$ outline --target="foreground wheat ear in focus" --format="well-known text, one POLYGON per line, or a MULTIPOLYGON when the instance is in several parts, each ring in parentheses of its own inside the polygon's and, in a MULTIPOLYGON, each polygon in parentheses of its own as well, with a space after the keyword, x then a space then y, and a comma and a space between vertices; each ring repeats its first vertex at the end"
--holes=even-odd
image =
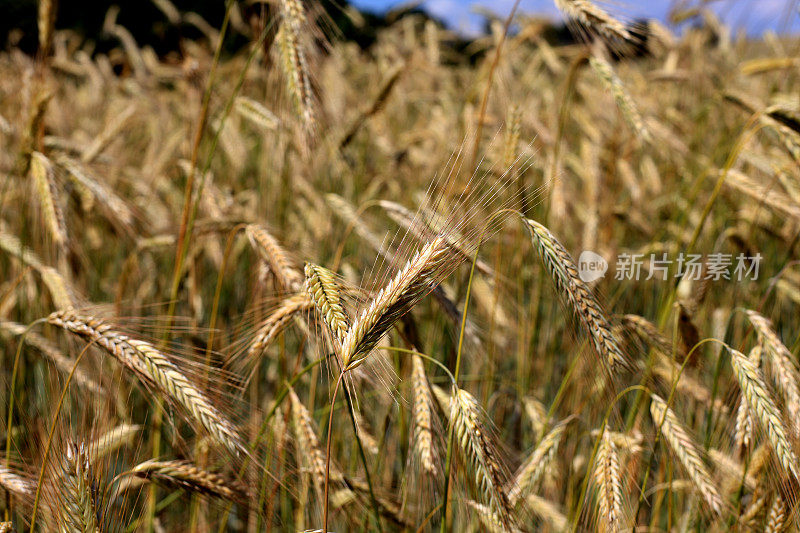
POLYGON ((415 10, 395 13, 380 28, 353 8, 340 6, 348 28, 375 31, 368 46, 341 38, 317 1, 228 2, 224 22, 156 0, 156 32, 180 41, 166 54, 131 22, 131 5, 110 9, 96 40, 59 26, 57 2, 38 2, 34 33, 12 35, 0 57, 0 386, 4 428, 0 461, 0 531, 330 532, 797 531, 800 475, 799 235, 800 229, 800 49, 795 35, 746 35, 720 21, 698 1, 675 7, 671 24, 643 21, 611 4, 584 0, 555 1, 576 41, 565 43, 543 20, 515 12, 507 33, 493 20, 491 35, 464 42, 415 10), (40 48, 29 56, 13 45, 40 48))

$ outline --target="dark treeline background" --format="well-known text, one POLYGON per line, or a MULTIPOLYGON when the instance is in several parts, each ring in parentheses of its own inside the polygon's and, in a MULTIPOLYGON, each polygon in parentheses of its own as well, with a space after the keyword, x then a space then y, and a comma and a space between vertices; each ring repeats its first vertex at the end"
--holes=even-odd
MULTIPOLYGON (((72 29, 95 44, 96 50, 101 51, 119 44, 102 33, 103 22, 109 9, 115 5, 120 8, 117 23, 129 30, 140 45, 149 45, 160 55, 176 50, 181 37, 188 38, 200 37, 200 32, 189 24, 172 25, 154 3, 148 0, 129 1, 91 0, 61 0, 58 5, 56 29, 72 29)), ((35 53, 37 46, 37 0, 0 0, 0 47, 17 46, 27 53, 35 53)), ((349 7, 347 0, 324 0, 320 3, 337 30, 338 37, 358 42, 364 48, 373 42, 378 31, 391 22, 392 14, 389 18, 369 13, 361 13, 362 23, 357 28, 343 10, 349 7)), ((220 28, 224 16, 225 0, 172 0, 179 12, 196 12, 214 28, 220 28)), ((263 3, 255 3, 247 8, 240 2, 240 7, 245 21, 260 14, 267 6, 263 3)), ((237 49, 247 41, 241 36, 234 36, 226 42, 226 48, 231 51, 237 49)))
MULTIPOLYGON (((117 5, 119 12, 115 22, 128 30, 140 46, 150 46, 161 56, 180 51, 179 42, 183 39, 201 38, 200 30, 190 24, 184 23, 176 25, 169 22, 163 12, 150 0, 125 1, 115 0, 53 0, 58 2, 56 30, 71 29, 91 43, 93 52, 105 52, 119 45, 118 40, 103 34, 103 22, 110 8, 117 5)), ((329 38, 354 41, 366 50, 375 40, 378 32, 409 13, 432 18, 417 7, 407 7, 381 15, 361 11, 356 23, 346 10, 356 11, 346 0, 319 0, 318 4, 325 12, 335 31, 327 33, 329 38)), ((0 50, 16 46, 30 55, 37 51, 37 0, 0 0, 0 50)), ((221 28, 225 10, 225 0, 172 0, 173 5, 182 13, 193 12, 199 14, 213 29, 221 28)), ((239 2, 239 8, 245 22, 260 25, 268 6, 267 2, 239 2)), ((552 43, 573 42, 573 38, 564 25, 546 27, 543 37, 552 43)), ((468 52, 470 40, 454 37, 444 44, 468 60, 475 60, 474 51, 468 52)), ((225 50, 231 54, 249 42, 247 38, 236 32, 230 32, 225 43, 225 50)), ((442 27, 441 21, 433 19, 442 27)))

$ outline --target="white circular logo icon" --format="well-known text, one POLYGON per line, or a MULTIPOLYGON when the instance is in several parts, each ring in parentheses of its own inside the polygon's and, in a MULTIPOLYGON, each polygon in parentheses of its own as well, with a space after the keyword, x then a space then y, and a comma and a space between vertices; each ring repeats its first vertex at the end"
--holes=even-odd
POLYGON ((589 250, 584 250, 580 255, 578 261, 578 269, 579 277, 585 282, 592 282, 603 277, 607 271, 608 267, 608 262, 601 255, 589 250))

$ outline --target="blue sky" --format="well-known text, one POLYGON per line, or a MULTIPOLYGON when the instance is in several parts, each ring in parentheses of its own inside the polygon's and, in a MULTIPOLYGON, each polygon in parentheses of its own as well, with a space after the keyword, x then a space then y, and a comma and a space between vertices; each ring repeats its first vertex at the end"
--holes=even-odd
MULTIPOLYGON (((789 30, 796 32, 800 29, 800 19, 798 15, 798 0, 719 0, 711 3, 712 8, 728 24, 736 28, 746 28, 749 33, 758 34, 767 29, 783 32, 789 30)), ((508 14, 515 0, 421 0, 421 6, 433 14, 447 21, 452 28, 468 33, 473 33, 481 28, 481 17, 472 11, 473 6, 483 6, 503 15, 508 14)), ((664 19, 673 0, 641 0, 637 2, 630 0, 626 2, 615 2, 611 4, 613 12, 625 19, 630 19, 642 17, 664 19)), ((521 0, 519 11, 544 15, 557 19, 559 15, 552 0, 521 0)), ((378 12, 410 4, 407 0, 350 0, 354 4, 363 9, 378 12)))

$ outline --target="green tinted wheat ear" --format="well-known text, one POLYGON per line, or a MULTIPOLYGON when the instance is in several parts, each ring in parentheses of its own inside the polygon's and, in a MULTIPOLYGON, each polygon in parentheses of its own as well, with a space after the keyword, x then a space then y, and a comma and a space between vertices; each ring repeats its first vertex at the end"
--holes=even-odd
POLYGON ((65 452, 60 477, 56 488, 59 498, 59 505, 57 518, 61 531, 65 533, 97 533, 98 529, 98 518, 100 512, 96 498, 97 480, 93 475, 87 449, 84 444, 69 443, 65 452))
POLYGON ((624 119, 639 137, 642 141, 650 141, 650 135, 645 125, 641 115, 636 105, 620 79, 609 62, 604 59, 593 56, 588 60, 592 68, 612 95, 620 110, 624 119))
MULTIPOLYGON (((789 413, 795 414, 800 413, 800 375, 794 362, 794 358, 791 353, 782 342, 772 328, 769 319, 753 311, 747 310, 746 314, 753 325, 764 349, 768 356, 767 361, 777 387, 783 396, 786 407, 789 413)), ((791 416, 792 426, 796 436, 800 436, 800 425, 795 416, 791 416)))
POLYGON ((38 152, 33 152, 31 156, 31 175, 35 185, 43 216, 49 232, 54 242, 60 247, 66 246, 67 239, 66 223, 59 203, 52 164, 47 157, 38 152))
POLYGON ((340 291, 333 272, 315 264, 306 263, 304 270, 305 274, 305 289, 335 340, 338 346, 342 342, 349 328, 349 319, 341 303, 340 291))
POLYGON ((706 502, 712 512, 717 515, 721 515, 724 507, 723 501, 706 466, 701 458, 699 450, 693 440, 672 411, 660 397, 653 394, 650 407, 653 422, 661 431, 673 452, 684 467, 689 477, 700 495, 706 502))
POLYGON ((568 302, 590 336, 595 350, 612 373, 622 369, 633 371, 635 367, 622 351, 601 306, 584 282, 580 279, 576 266, 569 253, 546 227, 530 219, 523 219, 530 232, 532 240, 542 257, 544 263, 559 293, 568 302))
POLYGON ((246 491, 241 487, 228 481, 218 474, 201 469, 189 461, 163 461, 149 460, 135 466, 129 473, 140 478, 149 480, 167 487, 177 488, 231 501, 241 500, 246 491))
POLYGON ((569 422, 565 420, 558 424, 544 436, 528 458, 519 469, 508 491, 508 498, 512 506, 529 493, 535 492, 547 468, 549 468, 553 459, 558 454, 558 447, 569 422))
POLYGON ((293 100, 298 115, 305 130, 311 132, 315 123, 315 113, 313 103, 313 96, 308 61, 303 42, 304 36, 304 27, 307 23, 306 14, 301 0, 281 0, 281 21, 277 37, 283 68, 288 90, 293 100))
POLYGON ((450 403, 451 407, 450 417, 456 439, 473 476, 474 480, 489 508, 500 524, 508 531, 514 528, 513 509, 504 490, 504 477, 503 470, 489 437, 482 412, 475 398, 463 389, 456 388, 450 403))
POLYGON ((452 255, 444 237, 437 237, 424 246, 387 285, 383 287, 373 299, 368 307, 363 310, 354 321, 342 342, 342 355, 343 371, 349 371, 360 365, 383 336, 399 318, 409 311, 426 295, 432 290, 442 273, 451 263, 452 255))
POLYGON ((189 381, 189 380, 168 357, 148 342, 131 338, 113 329, 111 325, 93 317, 79 315, 71 309, 51 314, 48 318, 49 323, 95 343, 136 375, 146 385, 155 389, 186 411, 190 420, 205 429, 217 442, 236 454, 243 448, 235 428, 212 404, 209 398, 189 381))
POLYGON ((766 385, 757 366, 744 355, 736 350, 731 350, 731 362, 735 376, 750 409, 750 413, 758 420, 780 464, 787 474, 791 476, 796 480, 800 480, 798 473, 798 461, 792 447, 778 409, 769 393, 766 385))
POLYGON ((414 355, 412 359, 412 373, 411 377, 413 392, 413 421, 412 442, 414 450, 424 471, 431 476, 437 476, 439 459, 434 440, 434 431, 433 424, 434 408, 433 399, 425 372, 423 361, 421 357, 414 355))
POLYGON ((599 514, 598 523, 605 524, 605 530, 611 532, 622 531, 624 517, 623 500, 623 494, 618 451, 608 432, 604 432, 599 445, 593 475, 598 488, 599 514))
POLYGON ((262 226, 255 224, 246 226, 246 233, 253 247, 269 267, 273 275, 283 290, 297 292, 302 288, 303 278, 299 271, 294 266, 289 258, 288 254, 276 239, 262 226))

